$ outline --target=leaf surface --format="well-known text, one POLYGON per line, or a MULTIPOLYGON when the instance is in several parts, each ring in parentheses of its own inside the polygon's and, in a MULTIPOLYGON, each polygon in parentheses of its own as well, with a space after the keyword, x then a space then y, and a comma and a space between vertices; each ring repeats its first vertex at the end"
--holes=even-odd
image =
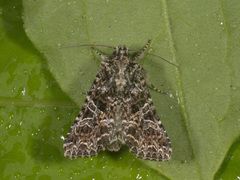
MULTIPOLYGON (((240 131, 239 110, 239 80, 240 74, 239 70, 240 65, 239 56, 239 19, 237 15, 239 11, 239 3, 231 1, 203 1, 199 2, 179 1, 151 1, 151 3, 134 1, 93 1, 89 2, 81 1, 36 1, 24 0, 23 4, 24 10, 24 27, 27 34, 37 49, 46 57, 49 69, 61 88, 80 108, 85 98, 81 93, 89 89, 99 66, 101 59, 86 47, 67 49, 59 49, 63 46, 76 45, 87 43, 103 44, 116 46, 123 43, 130 49, 141 49, 149 38, 153 40, 149 51, 168 59, 181 66, 176 68, 148 55, 139 61, 149 73, 150 79, 155 86, 168 92, 172 96, 166 96, 151 92, 155 106, 168 133, 173 147, 173 156, 171 161, 162 163, 142 161, 159 172, 164 176, 171 179, 212 179, 219 168, 231 145, 239 136, 240 131)), ((110 55, 112 50, 102 48, 98 48, 103 52, 110 55)), ((66 133, 69 127, 65 126, 66 133)))

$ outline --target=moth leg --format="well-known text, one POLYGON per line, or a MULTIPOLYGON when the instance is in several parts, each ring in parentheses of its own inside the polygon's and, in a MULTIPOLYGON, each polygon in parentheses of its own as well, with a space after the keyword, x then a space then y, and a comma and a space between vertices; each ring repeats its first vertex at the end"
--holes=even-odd
POLYGON ((142 68, 141 73, 143 76, 145 80, 147 85, 155 91, 162 94, 168 94, 168 93, 158 89, 152 84, 149 78, 148 74, 146 70, 142 68))
POLYGON ((149 39, 147 43, 144 47, 143 50, 139 51, 137 55, 135 56, 135 60, 143 58, 143 56, 145 53, 145 52, 149 45, 151 41, 151 39, 149 39))
POLYGON ((89 93, 87 92, 81 92, 82 95, 87 95, 89 93))
POLYGON ((156 88, 150 81, 146 83, 149 85, 147 86, 149 86, 155 91, 162 94, 168 94, 168 93, 158 89, 159 88, 156 88))
POLYGON ((97 54, 104 60, 108 60, 110 58, 108 56, 104 55, 99 52, 93 47, 91 47, 95 52, 97 54))

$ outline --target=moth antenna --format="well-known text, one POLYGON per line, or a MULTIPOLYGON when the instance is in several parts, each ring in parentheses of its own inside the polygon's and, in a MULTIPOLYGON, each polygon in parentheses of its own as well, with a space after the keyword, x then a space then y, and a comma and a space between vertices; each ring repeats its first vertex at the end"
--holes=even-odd
POLYGON ((166 62, 175 66, 179 68, 180 66, 169 61, 165 59, 160 56, 147 52, 143 52, 145 53, 159 58, 166 62))
POLYGON ((66 48, 81 47, 82 46, 88 46, 92 47, 97 46, 106 47, 115 49, 116 47, 106 45, 96 44, 81 44, 83 45, 79 45, 67 46, 61 47, 61 49, 66 48))
MULTIPOLYGON (((173 65, 177 67, 181 67, 180 66, 169 61, 165 59, 160 56, 156 55, 155 54, 143 51, 141 52, 147 54, 148 54, 159 58, 168 63, 173 65)), ((128 50, 134 52, 139 52, 139 50, 128 50)))
MULTIPOLYGON (((85 46, 93 47, 95 46, 106 47, 114 49, 116 49, 116 47, 106 45, 98 44, 83 44, 81 45, 65 46, 61 47, 61 49, 68 48, 80 47, 85 46)), ((168 63, 173 65, 177 67, 181 67, 180 66, 173 63, 163 58, 162 57, 148 52, 142 51, 143 53, 151 55, 159 58, 168 63)), ((139 50, 138 50, 130 50, 128 51, 139 52, 139 50)))

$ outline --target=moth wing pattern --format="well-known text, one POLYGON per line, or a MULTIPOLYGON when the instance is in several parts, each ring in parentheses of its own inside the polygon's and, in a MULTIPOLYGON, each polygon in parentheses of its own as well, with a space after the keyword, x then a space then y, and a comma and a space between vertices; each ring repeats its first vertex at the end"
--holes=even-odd
POLYGON ((130 152, 134 153, 137 158, 141 158, 146 160, 161 161, 166 161, 170 159, 172 151, 170 141, 166 132, 160 120, 156 110, 154 106, 147 86, 145 81, 146 77, 142 77, 142 70, 137 71, 141 73, 141 74, 138 74, 138 78, 141 83, 130 92, 127 98, 131 102, 131 106, 129 108, 129 117, 126 123, 124 132, 125 138, 125 143, 129 148, 130 152))
POLYGON ((104 76, 102 74, 103 72, 101 67, 99 70, 89 91, 86 99, 80 112, 76 118, 69 131, 66 137, 63 145, 64 153, 64 157, 75 158, 79 158, 97 156, 100 151, 104 151, 106 146, 109 144, 109 132, 111 129, 111 125, 107 121, 107 115, 105 112, 109 105, 109 103, 106 99, 105 92, 102 88, 104 88, 106 82, 103 79, 104 76))
POLYGON ((145 71, 136 60, 142 57, 151 40, 149 40, 142 51, 140 51, 133 59, 129 54, 126 46, 118 46, 111 57, 102 54, 92 47, 92 48, 103 60, 96 76, 81 110, 75 121, 72 125, 63 145, 64 151, 64 156, 71 158, 79 158, 96 156, 101 151, 107 149, 110 151, 118 151, 122 145, 128 145, 130 152, 135 154, 137 158, 141 158, 146 160, 161 161, 166 161, 170 159, 172 151, 170 142, 167 134, 159 118, 156 110, 153 104, 147 85, 147 83, 155 90, 161 93, 164 93, 157 89, 149 82, 145 71))

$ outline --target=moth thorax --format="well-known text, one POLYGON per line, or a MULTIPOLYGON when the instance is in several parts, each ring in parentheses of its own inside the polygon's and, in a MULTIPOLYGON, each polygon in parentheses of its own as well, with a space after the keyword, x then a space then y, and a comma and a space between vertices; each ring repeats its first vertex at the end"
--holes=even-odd
POLYGON ((120 77, 115 79, 116 87, 117 87, 117 91, 122 92, 124 90, 124 86, 125 86, 127 82, 126 78, 123 78, 121 75, 120 77))
POLYGON ((116 49, 115 54, 121 56, 128 56, 128 50, 125 45, 123 46, 119 45, 121 46, 116 47, 116 49))

